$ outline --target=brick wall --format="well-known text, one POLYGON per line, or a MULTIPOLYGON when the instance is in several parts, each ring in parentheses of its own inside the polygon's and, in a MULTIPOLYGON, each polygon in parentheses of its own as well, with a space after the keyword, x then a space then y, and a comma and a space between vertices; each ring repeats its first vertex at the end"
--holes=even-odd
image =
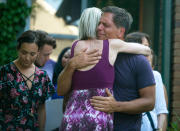
POLYGON ((176 7, 172 9, 174 9, 174 17, 172 25, 173 25, 173 32, 172 30, 173 37, 172 44, 173 44, 172 61, 172 117, 172 121, 177 121, 176 118, 177 120, 176 113, 180 118, 180 0, 175 0, 174 7, 176 7))

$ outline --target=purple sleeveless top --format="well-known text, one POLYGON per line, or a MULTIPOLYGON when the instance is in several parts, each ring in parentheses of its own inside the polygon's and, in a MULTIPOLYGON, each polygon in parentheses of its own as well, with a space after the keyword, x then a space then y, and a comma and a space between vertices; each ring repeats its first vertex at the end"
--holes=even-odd
MULTIPOLYGON (((73 75, 72 78, 72 89, 78 90, 83 89, 101 88, 111 88, 113 87, 114 77, 114 68, 109 62, 109 41, 107 40, 103 40, 103 44, 102 57, 99 61, 92 69, 85 71, 80 71, 76 70, 73 75)), ((77 41, 73 43, 71 51, 72 57, 74 54, 74 49, 78 41, 77 41)))

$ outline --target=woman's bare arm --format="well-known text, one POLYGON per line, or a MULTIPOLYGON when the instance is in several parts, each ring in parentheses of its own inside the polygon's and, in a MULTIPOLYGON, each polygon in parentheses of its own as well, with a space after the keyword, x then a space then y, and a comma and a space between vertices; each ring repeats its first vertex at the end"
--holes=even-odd
POLYGON ((46 115, 46 113, 45 104, 43 104, 39 106, 38 113, 39 127, 40 131, 44 131, 45 129, 46 115))
POLYGON ((150 55, 151 51, 150 48, 141 44, 129 42, 126 42, 122 40, 118 39, 110 39, 109 41, 111 48, 112 48, 118 52, 116 53, 120 52, 118 53, 122 52, 126 53, 139 54, 146 55, 150 55))

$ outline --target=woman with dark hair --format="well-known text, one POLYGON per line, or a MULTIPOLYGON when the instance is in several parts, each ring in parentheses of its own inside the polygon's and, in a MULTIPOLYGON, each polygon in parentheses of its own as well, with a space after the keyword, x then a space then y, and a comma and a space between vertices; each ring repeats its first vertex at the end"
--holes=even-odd
MULTIPOLYGON (((52 80, 56 90, 57 90, 57 80, 59 75, 69 60, 70 59, 71 49, 70 47, 65 47, 67 48, 64 48, 61 52, 58 57, 58 59, 54 69, 53 80, 52 80)), ((54 95, 53 93, 52 99, 61 98, 62 98, 62 96, 58 96, 56 92, 54 95)), ((65 106, 63 102, 63 113, 64 111, 64 106, 65 106)))
POLYGON ((58 58, 57 62, 54 69, 53 80, 53 84, 56 85, 57 85, 57 79, 59 75, 63 69, 67 61, 69 60, 70 56, 70 47, 67 47, 63 49, 59 55, 58 58))
MULTIPOLYGON (((56 90, 57 88, 57 80, 59 75, 69 60, 70 58, 71 52, 71 48, 69 47, 67 47, 63 49, 59 55, 58 60, 55 66, 54 70, 53 81, 53 85, 54 83, 56 90)), ((64 96, 63 105, 63 113, 64 113, 66 105, 66 104, 68 100, 69 95, 68 94, 64 96)), ((52 97, 52 99, 61 98, 62 98, 62 96, 58 96, 56 92, 52 97)))
POLYGON ((45 111, 45 101, 50 95, 54 93, 54 87, 49 78, 46 72, 41 70, 34 65, 34 62, 39 52, 37 41, 37 35, 35 31, 28 30, 21 35, 17 40, 18 44, 17 47, 18 55, 17 59, 5 65, 0 67, 0 124, 0 130, 4 131, 7 130, 30 130, 34 131, 39 130, 44 130, 45 122, 46 118, 45 111))

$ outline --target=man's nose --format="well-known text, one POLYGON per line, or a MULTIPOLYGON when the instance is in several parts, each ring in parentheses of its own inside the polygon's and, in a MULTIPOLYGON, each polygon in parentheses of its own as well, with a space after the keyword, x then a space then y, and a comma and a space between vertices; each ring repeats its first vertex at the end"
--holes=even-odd
POLYGON ((103 26, 102 24, 99 24, 97 28, 98 30, 102 30, 103 26))

